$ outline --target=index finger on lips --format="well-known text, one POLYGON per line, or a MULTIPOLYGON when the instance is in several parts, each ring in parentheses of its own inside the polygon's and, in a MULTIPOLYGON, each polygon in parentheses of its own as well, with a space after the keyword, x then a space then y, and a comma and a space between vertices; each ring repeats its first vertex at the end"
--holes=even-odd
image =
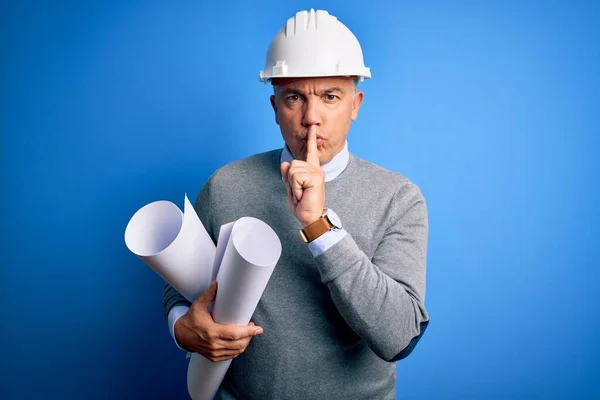
POLYGON ((320 165, 318 154, 317 141, 317 125, 312 125, 309 129, 307 139, 307 149, 306 162, 314 166, 319 167, 320 165))

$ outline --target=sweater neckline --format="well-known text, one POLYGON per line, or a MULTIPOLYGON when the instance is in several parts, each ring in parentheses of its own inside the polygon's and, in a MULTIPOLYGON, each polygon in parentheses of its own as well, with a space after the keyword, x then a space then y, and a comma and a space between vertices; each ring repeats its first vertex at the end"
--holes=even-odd
MULTIPOLYGON (((341 182, 345 181, 347 175, 351 173, 355 166, 356 162, 356 156, 350 151, 347 165, 341 173, 334 179, 325 183, 326 188, 332 188, 336 186, 341 182)), ((272 153, 272 160, 275 169, 278 176, 281 177, 279 160, 281 159, 281 155, 284 149, 282 148, 277 150, 272 153)))

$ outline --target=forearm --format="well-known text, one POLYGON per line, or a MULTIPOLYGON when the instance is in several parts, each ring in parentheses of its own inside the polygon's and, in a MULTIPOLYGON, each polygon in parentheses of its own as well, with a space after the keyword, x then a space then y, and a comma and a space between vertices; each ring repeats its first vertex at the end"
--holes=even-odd
POLYGON ((168 320, 169 312, 176 306, 186 306, 188 307, 192 304, 186 299, 175 289, 168 283, 165 283, 163 290, 163 296, 162 300, 163 306, 163 314, 165 319, 168 320))
POLYGON ((175 332, 175 325, 178 319, 182 317, 189 310, 191 303, 187 300, 169 284, 166 282, 163 290, 163 311, 167 320, 169 331, 177 347, 182 350, 187 351, 178 341, 175 332))
POLYGON ((316 259, 320 270, 323 283, 327 284, 335 304, 347 323, 358 335, 364 339, 378 356, 388 361, 404 358, 412 349, 426 326, 428 318, 421 298, 402 282, 396 281, 382 271, 378 266, 371 262, 365 253, 359 249, 352 237, 348 234, 338 243, 316 259))

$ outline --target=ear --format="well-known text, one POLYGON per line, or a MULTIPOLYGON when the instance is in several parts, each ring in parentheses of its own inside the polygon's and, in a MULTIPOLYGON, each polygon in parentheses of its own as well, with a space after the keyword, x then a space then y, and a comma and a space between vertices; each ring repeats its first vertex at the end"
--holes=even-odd
POLYGON ((270 101, 275 114, 275 121, 277 125, 279 125, 278 118, 278 109, 277 107, 275 95, 271 95, 270 97, 270 101))
POLYGON ((357 119, 359 110, 361 105, 364 98, 364 93, 361 91, 357 91, 354 95, 352 103, 352 120, 354 121, 357 119))

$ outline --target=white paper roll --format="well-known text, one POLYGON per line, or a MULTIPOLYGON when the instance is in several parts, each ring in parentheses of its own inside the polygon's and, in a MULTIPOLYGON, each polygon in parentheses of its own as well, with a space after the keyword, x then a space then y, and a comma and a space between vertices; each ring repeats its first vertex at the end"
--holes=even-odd
POLYGON ((176 205, 167 201, 157 201, 144 206, 133 215, 128 224, 125 231, 125 242, 130 251, 136 255, 189 301, 193 302, 209 286, 212 276, 216 247, 197 215, 186 195, 184 201, 184 212, 182 213, 176 205))
POLYGON ((212 400, 216 394, 225 375, 232 361, 228 360, 214 363, 197 353, 193 353, 190 359, 187 372, 187 382, 189 395, 194 400, 212 400))
MULTIPOLYGON (((125 229, 125 241, 128 248, 153 270, 187 299, 192 302, 207 289, 212 279, 218 280, 218 289, 212 312, 215 323, 247 326, 281 254, 281 244, 275 232, 265 223, 255 218, 245 217, 224 225, 220 229, 217 247, 213 242, 197 215, 186 195, 183 214, 175 204, 167 201, 157 201, 144 206, 133 215, 125 229)), ((193 353, 188 366, 187 379, 189 395, 195 400, 213 400, 232 360, 214 363, 197 353, 193 353)))
MULTIPOLYGON (((281 255, 281 243, 275 232, 265 223, 255 218, 245 217, 236 221, 233 225, 226 226, 223 236, 219 235, 219 244, 222 238, 228 240, 217 275, 218 289, 212 313, 215 322, 226 324, 244 326, 248 325, 273 271, 281 255)), ((195 353, 191 356, 188 368, 188 391, 193 400, 211 400, 215 395, 232 360, 215 363, 211 362, 199 354, 195 353)))
POLYGON ((259 301, 277 262, 281 254, 281 244, 277 235, 267 224, 258 219, 250 217, 243 217, 235 222, 217 275, 218 289, 213 311, 213 319, 219 323, 235 325, 247 325, 259 301))

